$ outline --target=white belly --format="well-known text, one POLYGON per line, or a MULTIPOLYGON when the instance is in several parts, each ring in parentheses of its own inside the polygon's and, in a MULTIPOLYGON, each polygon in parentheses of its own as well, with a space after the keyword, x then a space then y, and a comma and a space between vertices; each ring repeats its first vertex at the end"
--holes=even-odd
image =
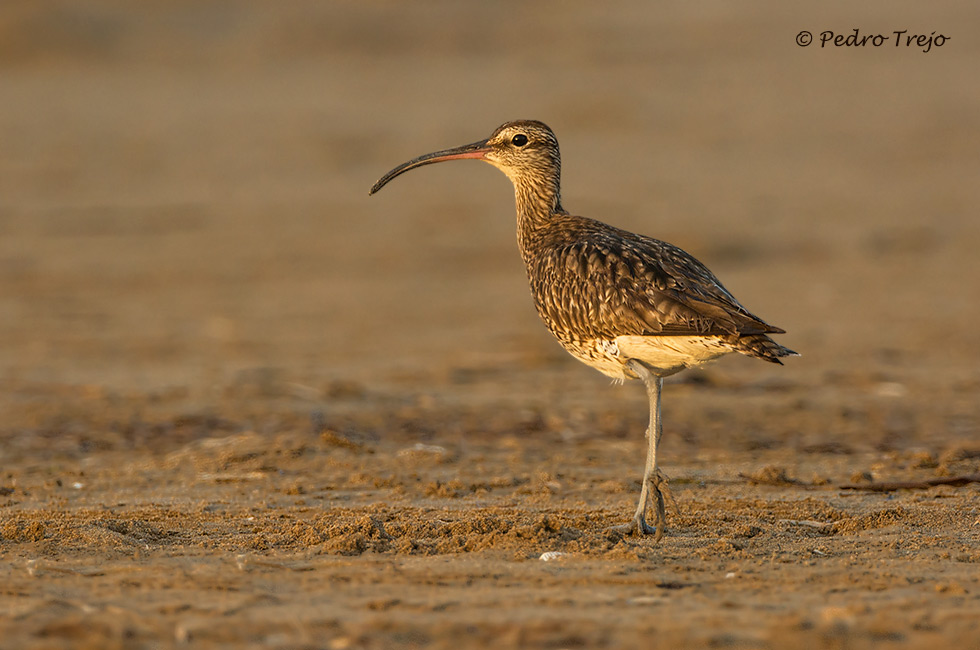
POLYGON ((665 376, 673 374, 686 368, 695 367, 731 352, 732 348, 719 337, 709 336, 620 336, 612 340, 597 340, 573 343, 562 343, 572 355, 603 373, 620 381, 635 376, 626 367, 627 361, 634 359, 642 362, 658 375, 665 376))
POLYGON ((662 370, 671 374, 690 367, 698 366, 732 351, 731 347, 718 337, 708 336, 656 336, 652 337, 634 336, 619 336, 614 341, 623 360, 636 359, 656 370, 662 370))

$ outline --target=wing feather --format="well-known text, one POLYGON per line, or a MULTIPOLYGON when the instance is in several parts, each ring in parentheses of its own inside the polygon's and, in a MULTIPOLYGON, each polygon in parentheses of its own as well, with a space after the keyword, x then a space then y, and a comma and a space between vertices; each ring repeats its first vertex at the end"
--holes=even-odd
POLYGON ((591 220, 565 215, 571 222, 550 232, 559 234, 556 240, 537 242, 541 249, 528 258, 531 286, 539 312, 555 333, 573 333, 576 337, 610 339, 623 335, 702 335, 737 336, 783 332, 747 311, 704 265, 683 250, 668 243, 613 228, 591 220))

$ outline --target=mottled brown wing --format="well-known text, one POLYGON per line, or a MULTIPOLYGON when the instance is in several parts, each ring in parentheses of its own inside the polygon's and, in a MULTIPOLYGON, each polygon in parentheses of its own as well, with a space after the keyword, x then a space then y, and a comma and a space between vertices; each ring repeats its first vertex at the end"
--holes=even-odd
MULTIPOLYGON (((623 240, 628 251, 646 264, 654 260, 659 272, 668 278, 666 289, 651 293, 649 286, 637 286, 636 290, 642 292, 647 301, 638 298, 637 304, 642 306, 665 299, 678 304, 695 315, 689 329, 680 333, 715 333, 724 332, 742 335, 769 333, 779 333, 783 331, 766 323, 743 307, 737 300, 701 262, 681 249, 668 243, 644 237, 637 236, 635 241, 623 240)), ((679 317, 668 322, 668 329, 675 321, 680 321, 682 329, 691 316, 682 310, 679 317)))
POLYGON ((587 227, 588 222, 580 221, 575 238, 553 243, 545 255, 537 255, 535 271, 531 273, 532 288, 539 311, 552 330, 572 334, 576 338, 613 338, 622 335, 741 335, 782 331, 747 312, 706 267, 684 251, 670 244, 608 227, 587 227))

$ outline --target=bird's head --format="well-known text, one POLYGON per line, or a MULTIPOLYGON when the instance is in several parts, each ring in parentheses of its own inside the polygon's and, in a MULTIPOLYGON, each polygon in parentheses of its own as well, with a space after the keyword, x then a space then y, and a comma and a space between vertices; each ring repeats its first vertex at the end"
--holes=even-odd
POLYGON ((524 189, 538 190, 557 197, 560 174, 560 157, 557 139, 551 129, 542 122, 530 120, 520 120, 505 123, 496 129, 489 138, 469 144, 420 156, 398 166, 387 173, 371 188, 370 194, 374 194, 395 177, 414 168, 443 161, 465 159, 476 159, 488 162, 504 172, 519 190, 524 189))

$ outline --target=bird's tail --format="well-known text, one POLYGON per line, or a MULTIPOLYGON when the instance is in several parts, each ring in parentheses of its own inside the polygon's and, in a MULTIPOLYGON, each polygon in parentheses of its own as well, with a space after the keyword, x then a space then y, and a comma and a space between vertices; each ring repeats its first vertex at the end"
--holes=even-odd
POLYGON ((777 343, 771 338, 764 334, 753 334, 738 337, 733 343, 736 350, 745 355, 762 359, 773 363, 782 364, 779 358, 789 356, 799 356, 798 353, 777 343))

